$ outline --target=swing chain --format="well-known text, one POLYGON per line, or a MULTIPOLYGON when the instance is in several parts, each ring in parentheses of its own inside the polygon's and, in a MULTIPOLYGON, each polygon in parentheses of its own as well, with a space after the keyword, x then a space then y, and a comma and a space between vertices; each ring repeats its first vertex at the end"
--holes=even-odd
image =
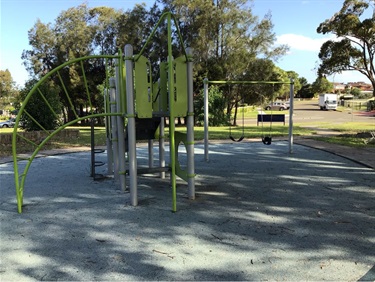
POLYGON ((229 131, 229 138, 234 142, 241 142, 244 138, 245 137, 244 134, 245 121, 244 114, 244 106, 243 108, 244 103, 242 103, 242 134, 240 138, 236 140, 232 135, 231 132, 231 126, 230 124, 229 131))
MULTIPOLYGON (((272 88, 271 103, 271 115, 269 131, 269 136, 264 136, 263 123, 263 107, 262 110, 262 140, 263 144, 267 145, 271 145, 272 141, 272 127, 273 109, 273 100, 274 88, 274 84, 272 84, 272 88)), ((263 95, 260 96, 263 97, 263 95)))

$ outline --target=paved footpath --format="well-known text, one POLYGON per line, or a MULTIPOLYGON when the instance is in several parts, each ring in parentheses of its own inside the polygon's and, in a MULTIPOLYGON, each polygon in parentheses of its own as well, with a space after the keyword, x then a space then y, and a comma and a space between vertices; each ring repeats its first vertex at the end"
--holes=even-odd
POLYGON ((316 140, 309 138, 300 138, 295 139, 294 143, 325 151, 336 155, 344 157, 373 169, 375 169, 375 146, 370 146, 362 148, 356 148, 335 144, 325 142, 316 140))
MULTIPOLYGON (((370 161, 365 165, 365 154, 373 156, 373 151, 367 151, 355 162, 353 156, 340 156, 337 144, 334 149, 308 139, 296 139, 292 154, 288 154, 288 142, 275 140, 269 147, 258 142, 210 143, 210 161, 205 163, 203 145, 197 143, 195 152, 196 184, 196 200, 188 200, 186 183, 178 179, 177 213, 171 213, 171 195, 169 180, 150 175, 138 178, 138 207, 130 206, 129 193, 119 190, 119 184, 112 178, 95 182, 90 176, 90 152, 84 151, 71 153, 51 152, 33 161, 26 179, 23 214, 17 214, 16 209, 12 162, 0 163, 0 281, 27 281, 60 280, 66 281, 169 280, 293 281, 375 281, 375 205, 375 171, 370 161)), ((140 166, 147 164, 147 147, 143 146, 138 149, 138 162, 140 166)), ((181 154, 181 164, 185 163, 187 154, 181 154)))

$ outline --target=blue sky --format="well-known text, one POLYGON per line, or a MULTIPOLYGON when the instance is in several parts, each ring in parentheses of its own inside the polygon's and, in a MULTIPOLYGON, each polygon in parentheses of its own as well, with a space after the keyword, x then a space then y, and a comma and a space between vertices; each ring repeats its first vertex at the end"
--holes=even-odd
MULTIPOLYGON (((290 45, 290 52, 275 64, 283 69, 296 71, 300 76, 305 77, 311 84, 316 78, 316 68, 318 64, 318 55, 321 44, 332 37, 316 34, 316 29, 320 23, 329 18, 339 11, 344 0, 313 0, 309 1, 293 0, 254 0, 252 5, 254 14, 261 18, 269 11, 272 15, 272 19, 278 43, 290 45)), ((0 44, 0 70, 9 69, 15 82, 21 87, 29 77, 22 64, 21 55, 23 50, 30 48, 28 44, 28 30, 32 28, 38 18, 44 23, 53 22, 61 11, 86 3, 91 7, 100 6, 107 6, 119 9, 129 10, 137 3, 143 2, 149 5, 153 4, 154 0, 139 1, 135 0, 62 0, 0 0, 1 23, 0 44)), ((348 82, 363 81, 368 82, 367 78, 357 72, 346 72, 329 77, 332 82, 348 82)))

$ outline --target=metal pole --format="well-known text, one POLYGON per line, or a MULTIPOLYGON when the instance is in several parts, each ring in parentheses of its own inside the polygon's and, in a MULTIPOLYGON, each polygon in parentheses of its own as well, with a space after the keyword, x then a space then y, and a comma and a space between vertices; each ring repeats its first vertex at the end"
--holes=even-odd
MULTIPOLYGON (((165 119, 166 118, 162 117, 161 118, 159 129, 159 166, 161 167, 165 167, 165 145, 164 134, 165 128, 165 119)), ((160 178, 164 179, 165 177, 165 173, 164 171, 160 173, 160 178)))
POLYGON ((129 44, 125 46, 125 52, 126 83, 127 111, 128 121, 128 141, 129 163, 129 187, 130 191, 131 205, 136 206, 138 205, 137 186, 137 170, 136 147, 136 140, 135 121, 134 98, 134 93, 133 84, 134 86, 133 77, 133 63, 132 59, 133 53, 133 47, 129 44))
POLYGON ((290 99, 289 118, 289 139, 288 137, 289 143, 289 154, 292 154, 293 152, 293 121, 294 103, 294 83, 293 79, 290 79, 290 99))
MULTIPOLYGON (((112 148, 111 129, 111 121, 109 116, 105 116, 106 139, 107 157, 107 174, 112 176, 113 172, 113 152, 112 148)), ((105 112, 108 113, 110 112, 110 102, 109 91, 107 87, 104 92, 104 104, 105 112)))
MULTIPOLYGON (((117 126, 118 132, 117 130, 118 141, 117 139, 118 145, 118 156, 119 168, 118 175, 119 173, 120 184, 121 190, 126 191, 126 182, 125 175, 126 171, 125 162, 125 142, 124 125, 125 123, 123 114, 122 116, 117 116, 117 126)), ((124 113, 125 111, 122 106, 122 95, 124 95, 124 90, 122 86, 123 72, 123 66, 122 62, 118 59, 118 66, 116 69, 116 77, 117 81, 116 94, 116 109, 118 113, 124 113)))
POLYGON ((148 153, 149 157, 148 162, 149 168, 152 168, 153 166, 154 161, 153 154, 153 139, 149 139, 148 142, 148 153))
POLYGON ((187 152, 187 164, 188 186, 188 195, 189 199, 195 199, 195 178, 194 155, 194 115, 193 92, 193 63, 192 59, 193 53, 193 48, 187 48, 186 51, 188 57, 187 68, 187 79, 188 83, 187 84, 188 99, 187 120, 187 140, 186 144, 187 152))
POLYGON ((176 186, 176 166, 175 143, 175 117, 173 105, 174 98, 174 72, 172 52, 172 34, 171 19, 171 15, 169 12, 168 17, 168 76, 168 80, 169 102, 169 133, 170 159, 171 173, 170 173, 172 193, 172 211, 175 212, 177 211, 177 207, 176 203, 177 199, 176 186))
POLYGON ((91 118, 90 121, 90 127, 91 145, 91 167, 90 176, 94 178, 95 180, 95 142, 94 125, 94 118, 91 118))
POLYGON ((209 83, 207 78, 205 78, 203 82, 204 82, 204 151, 205 161, 208 162, 209 160, 209 147, 208 140, 209 136, 208 127, 208 83, 209 83))
MULTIPOLYGON (((111 126, 112 128, 111 133, 111 137, 113 148, 113 155, 114 169, 113 171, 115 180, 119 180, 119 172, 118 141, 118 134, 117 121, 117 117, 115 116, 111 116, 111 126)), ((116 79, 112 76, 109 81, 110 89, 110 109, 111 113, 115 113, 116 111, 116 79)))

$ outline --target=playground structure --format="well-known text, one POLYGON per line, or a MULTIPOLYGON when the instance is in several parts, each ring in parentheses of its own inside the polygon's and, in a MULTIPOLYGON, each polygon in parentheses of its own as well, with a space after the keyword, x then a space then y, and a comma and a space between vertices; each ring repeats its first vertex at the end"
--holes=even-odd
MULTIPOLYGON (((288 81, 211 81, 205 78, 203 82, 204 82, 204 139, 204 157, 206 162, 210 161, 209 160, 209 126, 208 116, 209 118, 208 95, 209 91, 208 90, 210 84, 228 84, 226 85, 237 84, 289 84, 290 86, 290 97, 289 120, 289 130, 288 135, 289 153, 291 154, 293 151, 293 110, 294 87, 294 82, 292 78, 288 81)), ((271 144, 271 139, 268 137, 266 137, 267 140, 263 140, 263 143, 269 145, 271 144)), ((231 139, 236 142, 242 141, 244 135, 237 140, 231 139)), ((264 113, 260 113, 261 121, 266 120, 263 117, 264 113)), ((270 121, 272 122, 272 116, 270 121)))
MULTIPOLYGON (((24 100, 17 116, 12 138, 12 149, 18 213, 22 213, 24 189, 26 177, 33 160, 48 141, 65 128, 84 120, 105 119, 107 138, 107 164, 108 174, 113 174, 114 178, 119 181, 122 190, 126 190, 126 173, 129 177, 130 203, 134 206, 138 205, 137 177, 138 175, 136 141, 148 139, 149 151, 149 168, 142 170, 147 173, 159 173, 163 178, 166 171, 170 171, 170 182, 172 193, 172 211, 177 211, 176 198, 176 175, 188 183, 188 199, 195 199, 194 142, 194 123, 192 61, 192 48, 184 48, 183 42, 174 17, 171 13, 165 13, 161 17, 140 52, 134 56, 132 45, 125 45, 124 56, 121 51, 115 55, 101 55, 78 58, 65 63, 49 72, 33 87, 24 100), (46 106, 57 116, 40 89, 41 85, 51 79, 58 79, 74 113, 75 119, 64 124, 52 132, 45 129, 26 110, 28 102, 33 95, 40 95, 46 106), (161 62, 159 71, 160 77, 157 82, 152 81, 150 61, 143 54, 146 46, 148 45, 162 20, 167 20, 168 43, 168 57, 167 62, 161 62), (93 107, 90 90, 90 86, 86 79, 84 63, 93 60, 105 61, 104 111, 98 114, 93 107), (78 115, 60 73, 70 67, 80 69, 86 94, 89 112, 83 117, 78 115), (19 132, 20 118, 23 114, 27 115, 39 126, 45 137, 40 143, 26 138, 19 132), (183 56, 174 59, 172 55, 172 21, 178 34, 183 56), (32 154, 26 158, 16 152, 20 141, 26 142, 35 148, 32 154), (153 167, 153 142, 157 129, 159 137, 159 167, 153 167), (181 169, 178 157, 178 148, 181 143, 186 147, 187 161, 186 170, 181 169), (166 165, 165 154, 165 118, 168 118, 169 134, 168 138, 169 146, 169 165, 166 165), (175 120, 179 117, 186 117, 186 133, 176 131, 175 120), (21 175, 19 161, 25 160, 26 164, 21 175), (110 76, 110 65, 114 66, 115 76, 110 76)), ((95 178, 95 153, 92 129, 92 160, 91 173, 95 178)))

